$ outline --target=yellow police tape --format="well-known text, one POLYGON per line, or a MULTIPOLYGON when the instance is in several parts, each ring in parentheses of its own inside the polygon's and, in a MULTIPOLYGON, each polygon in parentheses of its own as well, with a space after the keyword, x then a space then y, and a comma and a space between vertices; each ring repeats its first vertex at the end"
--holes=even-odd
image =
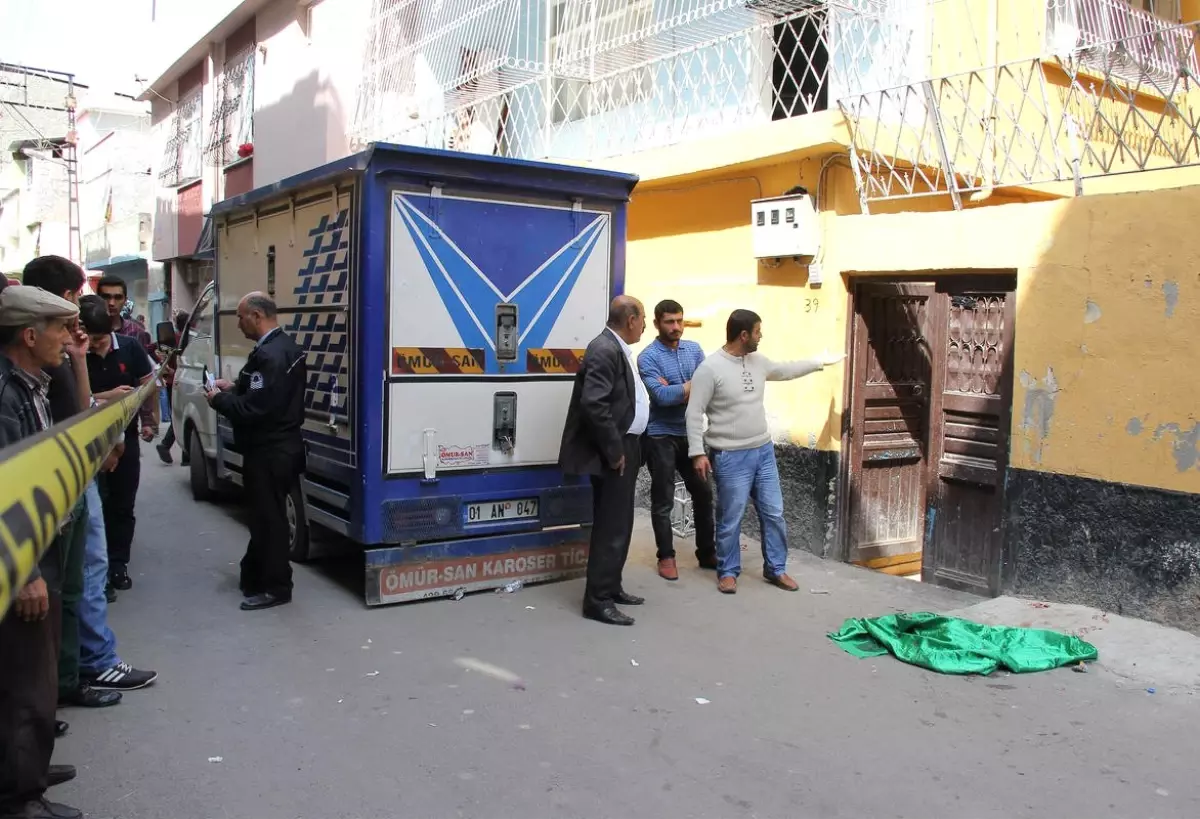
POLYGON ((17 590, 27 582, 35 566, 52 542, 63 522, 75 507, 115 445, 124 439, 124 431, 142 406, 157 388, 153 379, 120 400, 105 404, 0 451, 0 545, 0 618, 6 614, 17 590))

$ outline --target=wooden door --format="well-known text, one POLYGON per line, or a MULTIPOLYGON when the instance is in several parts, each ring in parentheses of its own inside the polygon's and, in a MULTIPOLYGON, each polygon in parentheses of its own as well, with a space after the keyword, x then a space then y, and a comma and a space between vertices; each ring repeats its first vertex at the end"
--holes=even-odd
POLYGON ((938 287, 935 313, 937 326, 931 412, 934 432, 926 526, 929 535, 922 561, 922 580, 982 594, 999 594, 1001 586, 1004 478, 1007 467, 1012 394, 1012 355, 1015 279, 1008 276, 989 280, 945 279, 938 287))
POLYGON ((927 487, 927 459, 930 439, 928 398, 932 387, 931 332, 936 291, 932 284, 871 283, 859 285, 856 292, 852 366, 852 399, 849 450, 848 553, 849 561, 898 575, 920 571, 924 532, 923 522, 927 487))

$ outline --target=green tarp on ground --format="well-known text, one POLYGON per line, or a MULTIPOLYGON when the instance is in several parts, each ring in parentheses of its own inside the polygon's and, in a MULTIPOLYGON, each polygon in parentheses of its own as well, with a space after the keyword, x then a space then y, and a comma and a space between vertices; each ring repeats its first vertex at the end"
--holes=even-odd
POLYGON ((923 612, 846 620, 839 631, 828 636, 849 654, 862 658, 891 654, 901 661, 946 674, 989 674, 1000 668, 1019 673, 1041 671, 1097 659, 1099 653, 1093 645, 1077 637, 1049 630, 985 625, 961 619, 923 612))

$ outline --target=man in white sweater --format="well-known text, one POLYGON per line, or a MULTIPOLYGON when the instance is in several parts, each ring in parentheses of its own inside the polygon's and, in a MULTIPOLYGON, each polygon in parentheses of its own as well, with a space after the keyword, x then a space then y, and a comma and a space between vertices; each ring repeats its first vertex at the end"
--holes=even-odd
POLYGON ((716 542, 719 592, 735 594, 740 570, 740 526, 749 499, 754 498, 761 529, 765 580, 785 590, 796 591, 799 585, 786 574, 787 538, 779 476, 764 404, 764 382, 794 380, 844 360, 844 354, 829 355, 811 361, 774 362, 757 352, 762 336, 760 317, 752 311, 739 309, 732 312, 727 323, 727 342, 723 348, 708 356, 694 373, 686 416, 689 455, 697 472, 706 479, 711 470, 717 483, 716 542), (706 443, 711 453, 711 462, 705 452, 706 443), (704 428, 704 415, 708 416, 708 429, 704 428))

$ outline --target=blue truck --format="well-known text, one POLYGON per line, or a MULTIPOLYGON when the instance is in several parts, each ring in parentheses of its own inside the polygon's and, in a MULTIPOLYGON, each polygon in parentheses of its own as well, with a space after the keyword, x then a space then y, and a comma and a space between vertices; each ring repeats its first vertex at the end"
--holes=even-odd
POLYGON ((364 547, 366 603, 373 605, 432 598, 505 585, 578 576, 585 569, 592 502, 589 482, 562 474, 555 463, 573 382, 588 341, 604 324, 610 299, 623 291, 626 213, 636 177, 607 171, 375 143, 360 153, 219 203, 211 209, 216 279, 200 296, 183 336, 173 395, 173 416, 197 499, 209 498, 221 484, 240 484, 242 463, 230 430, 202 401, 204 375, 234 379, 251 349, 236 327, 236 305, 248 291, 267 291, 279 304, 280 324, 305 350, 308 369, 306 438, 308 471, 288 502, 293 560, 310 556, 309 526, 320 526, 364 547))

